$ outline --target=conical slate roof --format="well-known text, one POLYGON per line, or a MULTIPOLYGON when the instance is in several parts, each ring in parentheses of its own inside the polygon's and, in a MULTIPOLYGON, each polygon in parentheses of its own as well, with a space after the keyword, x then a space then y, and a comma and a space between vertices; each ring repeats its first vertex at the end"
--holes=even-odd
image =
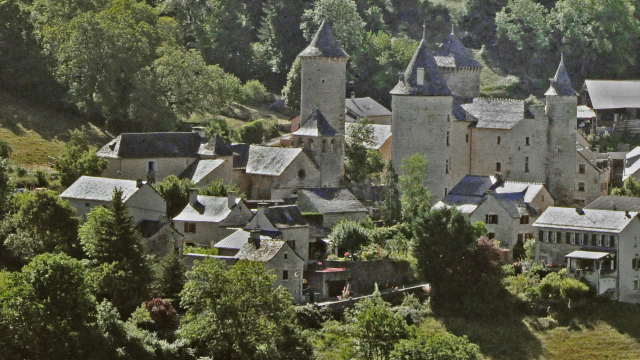
POLYGON ((451 96, 452 94, 438 67, 433 55, 428 51, 426 41, 426 27, 423 31, 423 37, 412 59, 404 72, 404 76, 392 90, 390 93, 394 95, 451 96), (423 85, 417 85, 417 73, 419 68, 424 68, 424 81, 423 85))
POLYGON ((337 41, 326 20, 324 20, 311 42, 306 49, 301 52, 298 56, 303 57, 320 57, 343 58, 349 58, 349 56, 341 47, 338 41, 337 41))
POLYGON ((565 67, 564 62, 564 54, 562 54, 559 66, 555 75, 553 79, 550 79, 550 87, 544 95, 569 96, 576 96, 578 95, 572 87, 570 79, 565 67))
POLYGON ((315 109, 309 117, 299 129, 293 133, 293 135, 314 136, 335 136, 337 133, 335 129, 330 125, 319 109, 315 109))
POLYGON ((435 54, 437 56, 448 56, 452 55, 455 59, 455 63, 457 67, 479 67, 481 66, 474 58, 470 50, 465 47, 457 37, 452 27, 452 32, 444 43, 438 49, 435 54))

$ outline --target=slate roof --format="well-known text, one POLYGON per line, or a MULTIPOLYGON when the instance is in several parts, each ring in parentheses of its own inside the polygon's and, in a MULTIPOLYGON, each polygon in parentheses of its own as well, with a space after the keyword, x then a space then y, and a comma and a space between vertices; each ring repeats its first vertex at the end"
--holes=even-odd
POLYGON ((311 42, 298 56, 301 57, 319 57, 342 58, 349 58, 349 56, 341 47, 330 28, 329 24, 325 19, 323 21, 311 42))
POLYGON ((239 169, 246 168, 247 163, 249 155, 250 144, 240 143, 231 144, 231 148, 234 153, 233 160, 233 169, 239 169))
POLYGON ((214 137, 207 142, 201 144, 199 149, 198 154, 211 156, 215 155, 220 156, 232 156, 233 152, 231 146, 224 141, 217 133, 214 137))
POLYGON ((97 153, 98 156, 106 158, 160 158, 183 157, 197 157, 201 146, 202 140, 199 134, 192 132, 160 132, 158 133, 123 133, 101 148, 97 153))
POLYGON ((640 108, 640 80, 585 80, 585 83, 593 109, 640 108))
POLYGON ((199 160, 193 163, 179 175, 179 178, 187 178, 192 180, 196 184, 213 171, 223 164, 226 160, 218 159, 213 159, 209 160, 199 160))
POLYGON ((279 228, 307 225, 306 221, 299 210, 298 206, 294 205, 283 205, 279 206, 272 206, 265 208, 265 215, 269 220, 272 224, 279 228))
POLYGON ((252 174, 274 176, 280 176, 284 171, 303 150, 300 148, 285 148, 251 145, 249 151, 246 167, 246 174, 252 174))
POLYGON ((555 75, 553 79, 550 79, 550 87, 544 95, 569 96, 576 96, 578 95, 572 87, 570 79, 565 67, 564 62, 564 54, 562 54, 559 66, 555 75))
MULTIPOLYGON (((189 204, 182 210, 180 214, 173 218, 174 221, 205 222, 219 223, 225 220, 232 210, 228 206, 228 197, 219 197, 198 195, 197 198, 198 203, 195 207, 191 204, 189 204)), ((236 204, 240 202, 241 198, 236 198, 236 204)))
POLYGON ((449 191, 448 195, 469 196, 473 197, 478 196, 483 196, 498 180, 493 176, 483 176, 467 175, 457 184, 449 191))
POLYGON ((319 109, 315 109, 299 129, 293 133, 293 135, 312 136, 335 136, 337 132, 328 122, 324 116, 319 109))
POLYGON ((303 189, 298 192, 299 196, 303 195, 308 198, 314 209, 304 209, 308 211, 313 211, 325 214, 338 213, 346 213, 363 212, 367 214, 368 210, 347 188, 311 188, 307 189, 303 189))
MULTIPOLYGON (((392 137, 391 129, 391 125, 371 124, 371 126, 373 129, 373 142, 365 144, 365 148, 366 147, 370 149, 378 150, 388 139, 392 137)), ((347 134, 349 133, 349 129, 355 125, 355 123, 345 123, 345 129, 347 134)))
POLYGON ((613 210, 622 211, 629 211, 640 212, 640 197, 618 196, 602 196, 595 200, 585 207, 585 209, 613 210))
POLYGON ((501 99, 479 98, 474 98, 472 103, 460 105, 466 113, 466 121, 477 121, 476 127, 481 128, 507 129, 511 129, 522 120, 525 118, 525 108, 523 100, 501 99))
POLYGON ((630 151, 625 155, 625 159, 631 159, 640 156, 640 146, 638 146, 636 147, 630 151))
MULTIPOLYGON (((247 243, 251 235, 250 232, 246 231, 242 229, 236 229, 238 230, 220 241, 214 245, 215 248, 219 248, 239 250, 247 243)), ((271 240, 269 236, 260 235, 261 240, 271 240)))
POLYGON ((557 207, 551 206, 534 222, 533 227, 547 227, 570 230, 585 231, 595 231, 619 233, 623 231, 632 220, 637 216, 638 212, 630 212, 628 218, 624 211, 597 210, 595 209, 583 209, 583 215, 579 214, 575 208, 557 207))
POLYGON ((640 157, 640 145, 626 154, 625 159, 625 167, 623 172, 623 176, 622 180, 624 181, 628 178, 632 176, 640 170, 640 159, 637 157, 640 157))
MULTIPOLYGON (((454 61, 454 66, 461 67, 478 67, 482 66, 475 60, 470 50, 465 47, 457 37, 452 28, 452 31, 446 40, 438 49, 435 54, 437 60, 438 56, 442 58, 446 57, 448 58, 452 57, 454 61)), ((448 66, 449 60, 447 62, 442 64, 438 63, 439 66, 448 66)))
POLYGON ((137 181, 133 180, 116 179, 99 177, 83 176, 76 181, 60 195, 63 198, 83 199, 86 200, 103 201, 107 202, 112 200, 113 194, 115 188, 120 188, 123 193, 123 201, 126 201, 140 189, 137 186, 137 181))
POLYGON ((589 107, 585 105, 578 105, 577 108, 577 118, 580 119, 588 119, 596 117, 596 115, 594 111, 589 107))
POLYGON ((156 234, 166 226, 170 227, 172 231, 179 235, 179 236, 184 237, 184 235, 171 226, 169 223, 162 223, 156 220, 142 220, 134 227, 139 231, 142 236, 146 238, 150 238, 156 234))
POLYGON ((273 259, 282 248, 285 245, 285 241, 277 240, 265 240, 261 239, 260 243, 260 247, 256 249, 254 245, 247 242, 240 249, 236 256, 240 260, 244 260, 260 262, 266 263, 273 259))
POLYGON ((632 165, 627 166, 624 168, 622 180, 625 181, 630 177, 637 173, 640 169, 640 160, 636 160, 636 161, 631 164, 632 165))
POLYGON ((423 37, 404 73, 403 77, 391 91, 392 95, 432 96, 451 96, 452 93, 443 77, 437 64, 433 56, 428 50, 427 45, 425 29, 423 29, 423 37), (424 68, 424 85, 417 85, 417 74, 418 68, 424 68))
POLYGON ((352 113, 356 119, 358 117, 381 116, 391 116, 392 112, 382 105, 370 97, 365 97, 363 98, 347 98, 345 101, 345 106, 348 113, 352 113))
POLYGON ((625 160, 627 153, 628 152, 610 152, 606 153, 612 160, 625 160))

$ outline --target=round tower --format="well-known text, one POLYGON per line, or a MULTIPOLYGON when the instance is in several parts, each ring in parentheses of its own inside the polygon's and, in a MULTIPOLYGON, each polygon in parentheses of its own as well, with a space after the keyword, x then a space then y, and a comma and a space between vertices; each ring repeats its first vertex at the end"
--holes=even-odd
POLYGON ((426 41, 426 33, 423 32, 423 37, 410 63, 391 92, 392 98, 392 132, 394 139, 392 146, 392 161, 398 170, 403 160, 417 153, 427 156, 427 179, 425 185, 431 190, 434 200, 438 200, 445 196, 450 186, 451 155, 450 157, 449 138, 453 119, 452 110, 452 94, 438 67, 433 55, 428 51, 426 41))
POLYGON ((550 79, 550 87, 545 94, 546 98, 545 112, 549 121, 548 134, 547 166, 546 181, 548 189, 559 205, 569 205, 573 203, 577 170, 576 149, 577 114, 577 94, 572 86, 564 64, 564 57, 562 56, 555 77, 550 79))

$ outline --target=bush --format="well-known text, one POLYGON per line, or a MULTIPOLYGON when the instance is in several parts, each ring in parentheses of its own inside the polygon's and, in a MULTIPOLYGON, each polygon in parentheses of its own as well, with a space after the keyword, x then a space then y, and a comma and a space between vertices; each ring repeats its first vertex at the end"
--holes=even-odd
POLYGON ((406 340, 400 340, 390 354, 389 359, 394 360, 456 360, 460 359, 471 360, 479 360, 483 358, 477 345, 469 342, 467 336, 459 337, 443 331, 434 333, 421 333, 416 336, 406 340))
POLYGON ((370 261, 377 260, 381 260, 386 258, 389 256, 389 252, 377 244, 370 244, 363 248, 360 253, 360 257, 364 260, 370 261))
POLYGON ((344 220, 336 224, 328 238, 333 247, 338 249, 338 253, 343 253, 346 251, 355 252, 360 250, 364 246, 372 242, 371 232, 360 224, 354 221, 344 220))
POLYGON ((27 175, 27 171, 24 167, 20 166, 17 166, 16 169, 16 173, 18 177, 23 177, 27 175))
POLYGON ((241 91, 241 95, 243 103, 259 102, 263 102, 267 99, 268 93, 266 87, 257 80, 248 80, 242 87, 241 91))
POLYGON ((587 296, 589 292, 589 286, 578 280, 571 278, 567 277, 562 280, 560 287, 560 294, 564 300, 577 300, 583 298, 587 296))
POLYGON ((261 144, 264 135, 267 139, 276 137, 280 135, 278 130, 275 121, 271 122, 267 122, 267 120, 262 119, 251 122, 241 127, 238 133, 241 143, 257 144, 261 144))
POLYGON ((48 187, 49 185, 49 183, 47 179, 47 175, 44 171, 40 170, 37 170, 35 173, 36 183, 38 187, 48 187))
POLYGON ((543 298, 552 299, 559 299, 561 295, 560 288, 561 290, 561 284, 563 280, 561 276, 554 272, 547 275, 541 280, 539 289, 540 293, 543 298))

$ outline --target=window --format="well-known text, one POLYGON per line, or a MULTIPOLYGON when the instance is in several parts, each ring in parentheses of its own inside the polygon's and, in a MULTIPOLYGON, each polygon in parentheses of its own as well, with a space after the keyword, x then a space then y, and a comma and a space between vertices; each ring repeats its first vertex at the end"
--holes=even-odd
POLYGON ((571 244, 571 234, 570 232, 566 232, 565 235, 565 243, 567 244, 571 244))
POLYGON ((549 242, 549 235, 548 237, 549 232, 545 231, 543 233, 543 242, 549 242))
POLYGON ((284 253, 283 256, 283 257, 285 260, 288 259, 288 253, 284 253))
POLYGON ((632 260, 632 268, 635 269, 639 269, 640 267, 640 255, 636 254, 634 258, 632 260))
POLYGON ((583 182, 579 182, 578 185, 578 191, 583 192, 585 191, 585 183, 583 182))
POLYGON ((557 238, 557 234, 559 233, 555 232, 551 232, 551 240, 553 243, 557 243, 558 239, 557 238))
POLYGON ((579 164, 579 173, 583 174, 586 173, 586 165, 584 164, 579 164))
POLYGON ((325 83, 325 79, 322 79, 321 82, 324 83, 325 83))
POLYGON ((524 236, 525 235, 520 233, 518 234, 517 235, 517 242, 523 242, 524 236))
POLYGON ((296 244, 295 240, 291 240, 287 241, 287 242, 291 248, 295 250, 296 248, 296 244))
POLYGON ((417 85, 424 85, 425 68, 418 68, 417 71, 417 85))
POLYGON ((283 270, 282 275, 282 280, 286 281, 286 279, 287 281, 289 277, 288 274, 288 270, 283 270))
POLYGON ((578 241, 579 245, 584 245, 585 243, 585 234, 580 233, 579 235, 578 233, 578 241))
POLYGON ((596 234, 592 234, 591 239, 591 244, 592 246, 596 246, 596 245, 597 239, 596 241, 597 236, 596 234))
POLYGON ((600 235, 602 236, 597 236, 596 243, 597 246, 603 246, 604 239, 606 236, 604 235, 600 235))
POLYGON ((531 138, 527 137, 525 139, 525 145, 528 146, 530 145, 530 139, 531 138))
POLYGON ((336 143, 335 139, 332 139, 331 142, 331 147, 334 152, 337 148, 336 147, 336 143))
POLYGON ((544 202, 545 200, 545 196, 543 194, 541 197, 541 202, 545 203, 544 202))
POLYGON ((444 190, 444 194, 446 197, 448 193, 448 189, 446 187, 444 190))
POLYGON ((322 141, 322 151, 323 153, 327 152, 327 141, 328 140, 324 139, 322 141))
POLYGON ((306 176, 306 171, 304 169, 300 169, 298 173, 298 177, 300 180, 304 180, 306 176))
POLYGON ((640 288, 640 281, 639 277, 636 276, 634 279, 633 284, 634 290, 639 290, 640 288))
POLYGON ((184 232, 187 233, 196 233, 196 225, 195 223, 191 223, 185 222, 184 225, 184 232))
POLYGON ((470 142, 469 141, 469 134, 466 134, 466 143, 470 142))
POLYGON ((498 162, 496 164, 496 171, 499 172, 501 171, 501 164, 502 163, 498 162))
POLYGON ((501 137, 499 136, 497 136, 497 144, 500 145, 501 143, 501 137))
POLYGON ((575 233, 571 233, 570 238, 570 244, 575 245, 576 242, 575 233))
POLYGON ((85 205, 85 207, 90 207, 90 203, 86 202, 85 205))
POLYGON ((450 140, 449 142, 450 137, 450 133, 451 132, 447 131, 446 136, 446 146, 450 146, 450 140))
POLYGON ((447 122, 450 122, 450 116, 451 115, 447 114, 447 122))
POLYGON ((148 161, 146 165, 146 171, 148 172, 157 171, 156 161, 148 161))
POLYGON ((498 215, 492 214, 487 214, 486 217, 486 224, 498 224, 498 215))
POLYGON ((495 237, 495 233, 490 233, 492 232, 488 233, 488 238, 490 239, 494 239, 495 237))
POLYGON ((614 235, 609 235, 605 241, 605 246, 608 247, 615 247, 615 242, 614 235))
POLYGON ((520 218, 520 224, 529 224, 529 216, 527 215, 522 215, 520 218))
POLYGON ((527 173, 529 172, 529 157, 525 157, 524 172, 527 173))
POLYGON ((449 160, 446 160, 445 167, 445 173, 448 174, 449 174, 449 160))

